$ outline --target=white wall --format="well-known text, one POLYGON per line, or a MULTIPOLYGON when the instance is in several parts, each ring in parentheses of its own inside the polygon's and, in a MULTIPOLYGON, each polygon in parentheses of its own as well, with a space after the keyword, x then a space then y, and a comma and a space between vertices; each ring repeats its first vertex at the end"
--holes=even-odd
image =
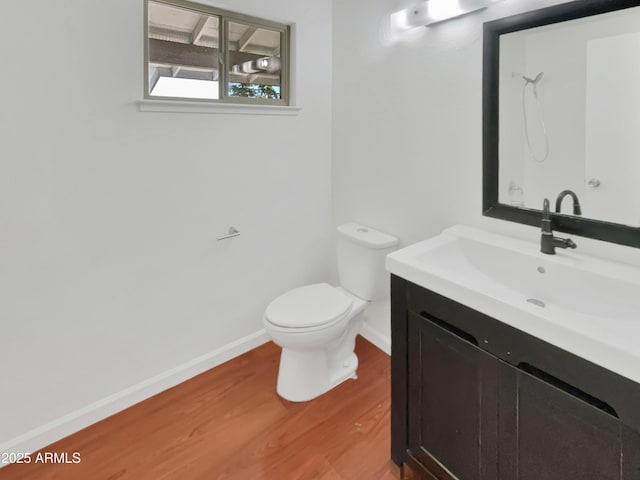
POLYGON ((304 108, 298 116, 272 116, 142 113, 136 108, 143 89, 143 0, 63 0, 54 2, 8 2, 0 19, 0 52, 5 70, 0 80, 0 338, 0 446, 10 446, 35 436, 28 433, 97 402, 262 329, 262 310, 275 295, 304 283, 326 280, 332 255, 331 183, 331 2, 312 0, 219 0, 220 7, 295 24, 296 102, 304 108), (242 232, 239 238, 219 243, 215 239, 232 225, 242 232))
MULTIPOLYGON (((334 95, 333 139, 334 222, 352 219, 397 235, 404 246, 427 238, 454 224, 464 223, 537 241, 540 232, 535 228, 482 217, 482 22, 562 2, 551 0, 509 0, 499 3, 484 11, 435 26, 410 32, 400 41, 387 33, 389 13, 410 5, 411 1, 383 0, 334 1, 333 22, 334 95)), ((638 253, 627 248, 582 239, 577 242, 581 250, 623 259, 632 257, 638 260, 638 253)))

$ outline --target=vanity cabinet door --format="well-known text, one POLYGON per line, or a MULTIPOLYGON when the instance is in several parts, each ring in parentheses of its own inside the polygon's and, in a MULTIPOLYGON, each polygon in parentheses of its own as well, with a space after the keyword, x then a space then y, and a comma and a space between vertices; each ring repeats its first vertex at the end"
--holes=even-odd
POLYGON ((623 480, 640 478, 637 473, 631 476, 621 474, 624 462, 621 455, 626 435, 621 422, 606 410, 611 408, 595 399, 532 367, 526 368, 527 372, 504 363, 500 362, 499 427, 499 480, 623 480))
POLYGON ((495 480, 497 476, 497 359, 475 346, 473 338, 451 326, 437 320, 429 319, 409 312, 408 330, 408 445, 410 454, 428 469, 436 479, 485 480, 495 480))

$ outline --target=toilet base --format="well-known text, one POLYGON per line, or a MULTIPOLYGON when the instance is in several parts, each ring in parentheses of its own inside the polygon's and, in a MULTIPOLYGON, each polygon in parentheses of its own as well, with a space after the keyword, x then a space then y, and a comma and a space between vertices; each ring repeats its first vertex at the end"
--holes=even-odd
POLYGON ((356 371, 358 366, 358 359, 355 353, 350 353, 339 365, 331 365, 325 349, 320 349, 316 351, 299 351, 283 348, 281 355, 277 384, 277 392, 282 398, 294 402, 302 402, 311 400, 323 394, 349 379, 357 379, 356 371))

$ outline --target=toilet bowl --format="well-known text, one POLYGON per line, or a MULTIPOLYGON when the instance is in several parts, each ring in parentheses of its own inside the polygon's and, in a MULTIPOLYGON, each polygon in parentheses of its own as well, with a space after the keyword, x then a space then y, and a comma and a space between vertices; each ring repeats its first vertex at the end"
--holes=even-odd
POLYGON ((273 301, 265 311, 264 321, 267 332, 272 340, 282 349, 277 385, 277 391, 280 396, 291 401, 305 401, 313 399, 346 380, 355 376, 358 360, 354 353, 355 339, 363 319, 362 313, 367 302, 352 295, 341 288, 322 283, 298 288, 284 294, 273 301))
POLYGON ((384 257, 396 248, 397 238, 357 224, 347 224, 338 227, 338 258, 341 286, 335 287, 325 283, 303 286, 285 293, 271 302, 265 311, 264 324, 268 335, 282 349, 276 389, 278 394, 285 399, 297 402, 308 401, 321 395, 348 379, 357 377, 358 359, 354 352, 355 340, 364 319, 363 313, 369 301, 388 295, 388 279, 384 267, 384 257))

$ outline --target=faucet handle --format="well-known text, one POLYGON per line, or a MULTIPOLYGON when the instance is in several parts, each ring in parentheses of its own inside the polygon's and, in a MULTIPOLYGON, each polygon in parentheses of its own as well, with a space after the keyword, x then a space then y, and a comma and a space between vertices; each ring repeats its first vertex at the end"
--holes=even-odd
POLYGON ((577 248, 577 246, 571 239, 567 238, 563 238, 552 236, 551 239, 552 244, 554 248, 560 248, 564 249, 568 248, 575 249, 577 248))

